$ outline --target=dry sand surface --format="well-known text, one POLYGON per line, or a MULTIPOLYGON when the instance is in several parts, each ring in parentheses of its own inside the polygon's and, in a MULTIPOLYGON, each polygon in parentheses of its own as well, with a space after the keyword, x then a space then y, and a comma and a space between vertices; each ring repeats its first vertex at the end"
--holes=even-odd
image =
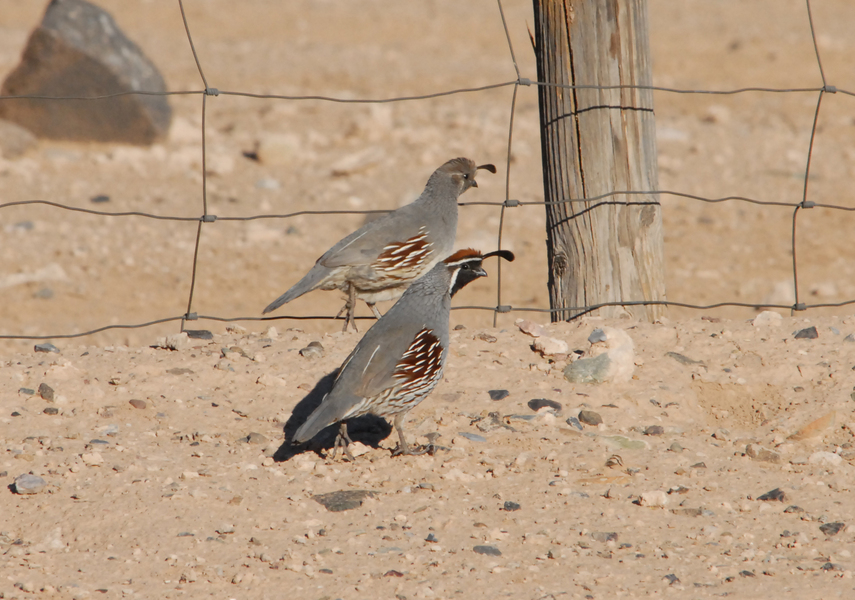
MULTIPOLYGON (((501 314, 494 329, 490 311, 455 310, 447 377, 406 423, 409 437, 443 446, 433 455, 391 458, 388 426, 370 419, 351 426, 360 454, 354 463, 325 458, 330 439, 299 453, 284 441, 359 338, 329 321, 198 323, 215 337, 158 349, 156 339, 178 332, 177 322, 133 330, 109 330, 80 339, 51 338, 59 353, 34 353, 32 340, 0 340, 0 482, 0 597, 151 598, 594 598, 666 596, 681 598, 853 597, 853 379, 855 323, 844 306, 775 319, 751 309, 673 310, 658 324, 589 319, 548 326, 548 335, 568 343, 571 354, 543 358, 514 321, 528 313, 501 314), (569 360, 593 350, 586 338, 599 326, 623 330, 635 344, 626 378, 597 383, 569 383, 562 372, 569 360), (15 494, 14 479, 25 472, 41 477, 47 484, 37 495, 15 494), (349 511, 329 511, 316 497, 338 491, 353 492, 349 511), (582 408, 600 414, 601 425, 575 424, 582 408), (323 356, 299 354, 313 340, 323 344, 323 356), (560 409, 529 407, 534 398, 559 402, 560 409), (794 333, 812 327, 817 338, 796 339, 794 333), (489 390, 508 390, 507 397, 492 401, 489 390)), ((435 167, 458 155, 497 164, 462 201, 503 201, 512 87, 416 102, 365 105, 223 96, 207 98, 207 201, 210 214, 238 217, 309 210, 390 209, 414 199, 435 167)), ((497 5, 491 1, 362 2, 185 0, 188 21, 209 86, 231 91, 383 99, 515 80, 497 5)), ((103 218, 40 205, 0 209, 0 335, 48 336, 177 316, 186 312, 197 224, 132 217, 103 218)), ((706 95, 655 94, 661 188, 713 198, 735 195, 794 204, 803 199, 805 161, 818 93, 706 95)), ((821 85, 804 1, 707 1, 650 1, 655 85, 687 89, 814 88, 821 85)), ((39 199, 90 209, 198 217, 202 210, 201 96, 173 96, 174 122, 168 139, 150 148, 39 142, 21 157, 0 158, 0 203, 39 199)), ((791 303, 793 210, 732 202, 709 204, 662 195, 668 298, 698 304, 725 301, 791 303)), ((364 216, 304 217, 204 224, 192 310, 203 315, 254 317, 364 216)), ((799 214, 797 243, 801 302, 839 302, 855 298, 850 214, 817 208, 799 214)), ((160 68, 171 90, 203 88, 175 1, 100 1, 160 68)), ((852 97, 840 93, 823 97, 807 198, 850 207, 855 139, 852 97)), ((503 242, 518 258, 502 269, 502 304, 547 308, 544 212, 535 206, 506 210, 503 242)), ((854 91, 855 5, 847 0, 814 0, 814 21, 827 82, 854 91)), ((522 87, 516 101, 509 196, 526 201, 542 200, 536 89, 522 87)), ((13 69, 43 3, 0 0, 0 78, 13 69)), ((458 245, 494 250, 500 219, 496 207, 461 207, 458 245)), ((532 5, 522 0, 503 3, 522 76, 536 78, 528 34, 532 5)), ((334 314, 342 304, 339 294, 318 292, 295 301, 276 314, 334 314)), ((488 278, 464 289, 457 304, 496 306, 495 263, 488 278)))

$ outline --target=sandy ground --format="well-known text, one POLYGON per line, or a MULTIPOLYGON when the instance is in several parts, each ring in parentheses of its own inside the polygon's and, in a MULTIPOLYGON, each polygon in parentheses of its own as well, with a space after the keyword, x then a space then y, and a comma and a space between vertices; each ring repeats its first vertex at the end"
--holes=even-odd
MULTIPOLYGON (((675 308, 657 325, 593 320, 549 326, 551 335, 586 353, 591 330, 606 324, 626 331, 635 343, 633 379, 595 384, 569 383, 561 374, 568 357, 542 358, 513 322, 527 313, 500 315, 495 330, 489 311, 457 310, 446 380, 410 417, 408 435, 446 447, 432 456, 390 458, 388 428, 377 422, 354 423, 354 438, 368 444, 355 464, 325 459, 322 447, 295 454, 283 437, 318 398, 325 377, 337 367, 359 338, 326 321, 241 322, 245 330, 203 320, 215 340, 171 351, 152 347, 158 337, 177 332, 177 324, 105 332, 80 339, 51 338, 61 353, 33 353, 33 341, 0 341, 0 435, 3 441, 0 543, 3 597, 168 597, 305 598, 438 597, 689 597, 850 596, 853 534, 820 526, 851 523, 853 344, 843 340, 855 330, 846 308, 815 311, 755 327, 756 310, 727 308, 700 312, 675 308), (312 497, 341 490, 371 491, 356 509, 331 513, 312 497), (40 475, 48 486, 35 496, 14 494, 13 480, 24 472, 40 475), (527 402, 544 397, 562 404, 560 414, 532 411, 527 402), (583 408, 602 415, 599 427, 566 422, 583 408), (325 346, 324 357, 306 358, 298 352, 314 340, 325 346), (794 333, 814 325, 817 339, 794 339, 794 333), (42 382, 56 393, 50 402, 38 394, 42 382), (757 499, 779 487, 784 501, 757 499), (480 545, 495 547, 502 555, 476 554, 480 545), (494 402, 487 391, 501 389, 510 395, 494 402)), ((482 175, 463 201, 504 200, 511 87, 420 102, 374 105, 254 99, 223 95, 207 99, 208 211, 221 217, 313 210, 393 208, 414 199, 435 167, 458 154, 500 166, 497 176, 482 175)), ((241 2, 186 0, 185 9, 209 86, 232 91, 384 98, 511 81, 515 76, 495 2, 424 3, 241 2)), ((53 335, 182 315, 187 309, 196 224, 92 216, 32 205, 0 210, 0 334, 53 335)), ((731 96, 655 94, 661 188, 711 197, 734 195, 799 203, 817 93, 750 93, 731 96)), ((650 3, 655 84, 688 89, 809 88, 821 85, 803 1, 656 2, 650 3)), ((0 160, 0 203, 41 198, 87 208, 196 217, 201 211, 201 98, 176 95, 170 138, 151 148, 39 143, 22 157, 0 160)), ((711 205, 663 195, 668 298, 690 302, 792 302, 792 211, 731 202, 711 205)), ((252 317, 296 280, 328 246, 361 223, 364 217, 302 217, 204 225, 193 311, 223 317, 252 317)), ((797 243, 801 301, 838 302, 855 298, 849 214, 816 208, 799 214, 797 243)), ((175 1, 102 2, 161 69, 171 90, 202 88, 175 1)), ((824 97, 807 194, 816 202, 853 206, 849 187, 855 154, 851 97, 839 93, 824 97)), ((527 207, 507 211, 503 241, 518 257, 502 270, 502 304, 547 307, 543 210, 527 207)), ((843 0, 812 3, 826 81, 842 89, 855 90, 851 63, 855 6, 843 0)), ((542 198, 536 90, 519 89, 510 175, 510 197, 533 202, 542 198)), ((13 69, 42 5, 0 0, 0 77, 13 69)), ((494 249, 500 216, 494 207, 462 207, 458 245, 494 249)), ((528 35, 529 2, 504 2, 519 69, 533 79, 535 71, 528 35)), ((293 302, 282 315, 334 314, 342 304, 336 293, 316 293, 293 302)), ((467 287, 459 304, 495 306, 497 278, 467 287)))

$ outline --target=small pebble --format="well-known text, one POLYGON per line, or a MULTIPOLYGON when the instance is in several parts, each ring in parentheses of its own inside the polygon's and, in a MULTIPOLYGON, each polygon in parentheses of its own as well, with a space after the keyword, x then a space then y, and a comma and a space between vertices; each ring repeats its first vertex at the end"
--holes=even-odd
POLYGON ((762 501, 777 501, 784 502, 787 498, 785 493, 778 488, 775 489, 763 494, 756 499, 762 501))
POLYGON ((49 353, 47 352, 59 353, 59 349, 52 344, 48 343, 43 343, 34 345, 34 352, 42 352, 49 353))
POLYGON ((804 509, 796 505, 790 505, 782 512, 787 513, 804 513, 804 509))
POLYGON ((498 339, 494 336, 486 333, 480 333, 475 336, 475 338, 484 341, 488 343, 496 343, 498 339))
POLYGON ((247 443, 252 444, 261 444, 266 443, 269 441, 267 437, 260 433, 256 432, 252 432, 243 438, 247 443))
POLYGON ((484 555, 493 556, 501 556, 502 554, 500 550, 494 546, 488 545, 477 545, 472 549, 475 553, 484 555))
POLYGON ((59 409, 55 407, 48 407, 44 409, 43 413, 49 415, 56 415, 59 413, 59 409))
POLYGON ((527 404, 532 410, 536 412, 543 408, 548 408, 557 414, 561 412, 562 408, 561 404, 555 401, 543 398, 538 399, 534 399, 530 400, 527 404))
POLYGON ((136 399, 132 399, 128 401, 130 405, 137 409, 144 409, 148 406, 144 400, 136 399))
POLYGON ((833 522, 831 523, 827 523, 819 527, 820 531, 827 536, 833 536, 837 534, 844 529, 845 529, 846 525, 842 522, 833 522))
POLYGON ((37 392, 34 390, 30 388, 26 388, 22 387, 23 388, 19 388, 18 392, 19 394, 28 395, 33 395, 37 392))
POLYGON ((110 197, 108 195, 100 194, 91 198, 90 201, 93 203, 106 203, 110 201, 110 197))
POLYGON ((439 541, 433 533, 430 533, 425 539, 425 541, 433 543, 435 543, 439 541))
POLYGON ((566 423, 572 427, 576 428, 577 430, 582 431, 583 427, 580 421, 575 417, 570 417, 566 419, 566 423))
POLYGON ((817 330, 815 326, 814 326, 797 331, 794 335, 795 339, 818 339, 818 334, 817 330))
POLYGON ((591 538, 598 542, 605 543, 611 541, 615 541, 619 538, 618 533, 614 532, 591 532, 591 538))
POLYGON ((684 448, 677 442, 675 442, 677 441, 673 442, 669 448, 669 450, 673 452, 678 453, 682 452, 684 448))
POLYGON ((597 412, 589 410, 581 410, 578 416, 579 422, 592 426, 596 426, 603 423, 603 419, 597 412))
POLYGON ((44 490, 47 484, 47 483, 42 477, 30 474, 22 474, 16 478, 14 484, 16 493, 24 495, 37 494, 44 490))
POLYGON ((516 511, 521 509, 521 504, 511 501, 505 501, 503 506, 503 510, 509 512, 516 511))
POLYGON ((474 442, 487 442, 486 438, 477 434, 468 432, 458 432, 460 436, 474 442))
POLYGON ((664 576, 664 580, 665 578, 669 583, 669 585, 674 585, 674 584, 679 582, 680 581, 678 577, 674 574, 669 574, 664 576))
POLYGON ((665 431, 663 427, 659 425, 653 425, 648 427, 643 431, 644 435, 652 436, 656 436, 663 435, 665 431))
POLYGON ((325 351, 321 343, 317 341, 312 341, 304 348, 299 351, 300 355, 307 358, 316 359, 321 358, 325 355, 325 351))
POLYGON ((509 391, 505 389, 498 389, 494 390, 489 390, 488 393, 492 401, 498 401, 503 399, 509 396, 509 391))

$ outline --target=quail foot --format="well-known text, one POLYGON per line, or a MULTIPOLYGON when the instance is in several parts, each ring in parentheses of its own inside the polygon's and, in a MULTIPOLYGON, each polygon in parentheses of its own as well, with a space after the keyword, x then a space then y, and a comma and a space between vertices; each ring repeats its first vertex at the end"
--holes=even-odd
POLYGON ((448 351, 450 306, 452 296, 471 281, 486 275, 481 261, 495 255, 511 262, 515 257, 510 251, 501 250, 483 255, 476 250, 466 249, 455 253, 436 265, 424 276, 412 284, 403 295, 366 333, 342 365, 330 391, 293 436, 293 443, 305 443, 330 424, 341 423, 334 451, 342 446, 349 459, 354 460, 348 448, 347 420, 368 414, 392 419, 399 438, 399 446, 393 454, 408 454, 421 453, 427 449, 411 450, 403 434, 402 422, 407 413, 430 393, 441 379, 448 351))
POLYGON ((458 213, 457 198, 471 187, 477 187, 476 176, 477 170, 482 169, 495 173, 497 168, 490 164, 478 166, 469 158, 456 158, 445 163, 431 175, 422 194, 413 202, 370 222, 341 240, 320 257, 310 271, 297 283, 263 310, 263 314, 267 314, 302 295, 315 289, 344 291, 348 298, 339 316, 346 311, 344 330, 353 322, 355 302, 358 298, 365 301, 376 317, 380 316, 374 303, 400 297, 409 286, 452 252, 456 236, 458 213))

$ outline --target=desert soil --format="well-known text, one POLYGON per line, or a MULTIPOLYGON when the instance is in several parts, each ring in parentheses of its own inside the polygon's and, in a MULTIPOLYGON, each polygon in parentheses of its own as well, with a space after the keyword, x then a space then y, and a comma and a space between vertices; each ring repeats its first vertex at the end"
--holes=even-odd
MULTIPOLYGON (((455 310, 447 377, 405 425, 410 438, 440 446, 432 456, 390 457, 395 436, 378 420, 352 424, 359 455, 354 463, 330 458, 328 437, 303 452, 284 440, 359 338, 331 321, 199 321, 214 337, 157 348, 158 339, 178 332, 177 321, 141 329, 114 329, 72 340, 60 335, 181 315, 187 310, 196 225, 132 217, 99 217, 43 206, 0 209, 0 335, 49 336, 59 353, 36 353, 33 340, 0 340, 0 482, 1 597, 445 598, 846 597, 853 595, 853 380, 855 320, 847 307, 772 317, 751 309, 672 310, 657 324, 590 318, 547 326, 548 336, 567 342, 571 354, 542 357, 514 321, 547 318, 535 313, 502 313, 494 329, 491 311, 455 310), (600 326, 624 330, 634 343, 629 379, 571 384, 562 373, 569 361, 593 352, 587 337, 600 326), (329 511, 317 496, 339 491, 365 492, 349 511, 329 511), (19 495, 13 481, 28 472, 46 480, 39 494, 19 495), (584 408, 602 416, 599 426, 574 422, 584 408), (532 410, 532 399, 552 399, 560 408, 532 410), (299 352, 314 340, 322 343, 322 356, 299 352), (489 390, 508 390, 504 398, 492 401, 489 390), (794 337, 815 326, 817 337, 794 337)), ((434 168, 459 154, 499 166, 499 175, 483 174, 462 201, 504 200, 511 87, 415 102, 363 105, 221 96, 206 99, 208 212, 223 217, 315 210, 392 209, 415 198, 434 168)), ((186 14, 208 85, 223 91, 384 99, 510 81, 516 78, 495 2, 358 3, 186 0, 186 14)), ((686 95, 655 93, 661 188, 713 198, 734 195, 793 204, 800 202, 817 92, 686 95)), ((812 88, 822 85, 803 1, 708 2, 655 0, 649 4, 655 85, 687 89, 812 88)), ((39 142, 21 157, 0 158, 0 203, 40 199, 78 207, 194 217, 202 212, 201 97, 172 96, 175 117, 168 139, 150 148, 39 142)), ((662 194, 668 298, 680 302, 792 303, 792 210, 733 202, 707 204, 662 194)), ((251 318, 295 281, 328 246, 363 222, 364 216, 306 217, 218 222, 203 227, 192 310, 202 315, 251 318)), ((855 299, 850 214, 819 208, 799 213, 797 236, 800 301, 829 303, 855 299)), ((100 2, 159 67, 172 90, 203 88, 175 1, 100 2)), ((855 139, 850 95, 823 97, 807 199, 850 207, 855 139)), ((502 241, 518 258, 502 269, 502 303, 525 309, 548 307, 543 210, 532 205, 506 211, 502 241)), ((855 5, 844 0, 823 0, 811 6, 826 80, 841 90, 854 90, 855 5)), ((520 87, 515 114, 509 196, 526 201, 542 200, 536 90, 520 87)), ((0 77, 12 70, 44 7, 40 3, 0 0, 0 77)), ((500 221, 495 206, 461 207, 458 245, 494 250, 500 221)), ((534 80, 530 2, 503 3, 521 73, 534 80)), ((318 292, 293 302, 282 315, 331 315, 342 305, 339 294, 318 292)), ((459 305, 496 306, 495 264, 489 278, 462 291, 459 305)))

